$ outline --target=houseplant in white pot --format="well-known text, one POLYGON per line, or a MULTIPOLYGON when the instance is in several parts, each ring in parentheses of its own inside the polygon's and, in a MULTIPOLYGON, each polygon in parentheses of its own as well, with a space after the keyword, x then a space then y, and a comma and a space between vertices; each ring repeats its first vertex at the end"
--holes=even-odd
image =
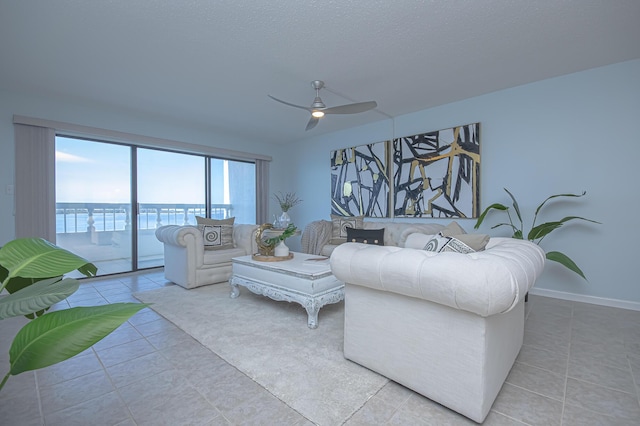
POLYGON ((78 307, 47 312, 51 306, 67 298, 79 288, 79 280, 64 278, 64 274, 77 270, 86 276, 95 276, 98 268, 86 260, 43 239, 33 238, 20 238, 12 241, 0 248, 0 294, 9 293, 0 297, 0 320, 21 316, 31 319, 15 336, 10 348, 9 370, 0 382, 0 392, 10 376, 56 364, 77 355, 108 335, 136 313, 149 305, 138 303, 117 303, 98 306, 78 307))

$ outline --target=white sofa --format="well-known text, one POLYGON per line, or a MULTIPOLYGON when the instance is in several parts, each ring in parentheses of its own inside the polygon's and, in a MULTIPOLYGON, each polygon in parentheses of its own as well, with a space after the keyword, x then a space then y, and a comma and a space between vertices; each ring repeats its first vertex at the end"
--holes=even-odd
POLYGON ((169 225, 158 228, 155 233, 157 239, 164 244, 164 268, 165 278, 187 289, 228 281, 231 275, 232 267, 231 258, 252 254, 258 252, 255 237, 258 225, 238 224, 233 226, 233 238, 234 248, 218 250, 205 250, 202 232, 196 226, 185 226, 169 225))
MULTIPOLYGON (((414 233, 431 234, 436 234, 444 228, 442 224, 430 223, 394 222, 382 222, 364 221, 362 229, 379 229, 384 228, 384 245, 399 247, 404 247, 406 241, 409 235, 414 233)), ((318 220, 310 223, 306 226, 302 236, 301 244, 303 252, 316 255, 330 256, 333 251, 338 245, 331 243, 333 226, 331 221, 325 220, 318 220)))
POLYGON ((335 248, 330 259, 332 271, 337 278, 345 283, 344 353, 346 357, 478 422, 484 421, 522 345, 524 328, 524 297, 544 268, 545 252, 532 242, 507 238, 491 238, 484 251, 467 254, 453 253, 436 253, 418 249, 346 243, 335 248))

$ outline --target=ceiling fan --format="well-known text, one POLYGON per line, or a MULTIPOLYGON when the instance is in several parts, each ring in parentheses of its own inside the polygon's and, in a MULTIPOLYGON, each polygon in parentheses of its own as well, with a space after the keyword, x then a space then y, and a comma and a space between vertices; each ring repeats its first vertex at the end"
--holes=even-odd
POLYGON ((324 86, 324 82, 319 80, 315 80, 311 82, 311 86, 316 90, 316 96, 311 106, 310 107, 293 104, 276 98, 270 95, 268 95, 271 99, 290 106, 306 110, 310 112, 311 116, 305 130, 309 130, 315 127, 320 119, 326 114, 351 114, 365 112, 374 108, 378 105, 375 101, 371 101, 355 103, 332 107, 327 107, 323 102, 319 96, 319 92, 324 86))

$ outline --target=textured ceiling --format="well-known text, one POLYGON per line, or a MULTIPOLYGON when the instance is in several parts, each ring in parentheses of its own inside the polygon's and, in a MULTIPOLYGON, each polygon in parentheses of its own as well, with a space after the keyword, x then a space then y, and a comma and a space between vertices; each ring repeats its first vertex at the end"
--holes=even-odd
POLYGON ((0 89, 65 98, 129 111, 271 142, 283 143, 376 121, 539 80, 640 57, 640 0, 484 0, 480 1, 346 0, 305 1, 295 0, 136 0, 89 1, 85 0, 0 0, 0 89), (309 82, 316 79, 325 80, 327 88, 320 93, 327 106, 375 99, 378 109, 355 115, 326 116, 312 131, 304 132, 309 113, 271 101, 267 94, 301 105, 310 105, 315 94, 309 82))

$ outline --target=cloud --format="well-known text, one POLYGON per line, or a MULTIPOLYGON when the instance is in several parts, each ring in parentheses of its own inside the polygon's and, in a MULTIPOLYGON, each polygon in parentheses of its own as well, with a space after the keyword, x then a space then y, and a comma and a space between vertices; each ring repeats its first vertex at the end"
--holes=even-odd
POLYGON ((83 157, 63 152, 59 151, 56 151, 56 161, 74 163, 84 163, 93 162, 93 160, 83 157))

